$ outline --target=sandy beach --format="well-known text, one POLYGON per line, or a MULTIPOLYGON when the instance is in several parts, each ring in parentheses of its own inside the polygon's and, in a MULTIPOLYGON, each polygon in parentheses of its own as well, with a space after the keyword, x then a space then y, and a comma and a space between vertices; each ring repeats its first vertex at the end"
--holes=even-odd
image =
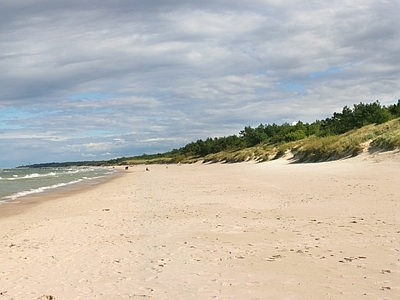
POLYGON ((355 158, 333 162, 310 164, 292 164, 286 159, 263 163, 168 165, 156 165, 131 167, 120 176, 104 183, 77 191, 40 195, 34 198, 21 199, 21 203, 0 205, 1 214, 0 221, 0 300, 49 299, 400 299, 400 152, 392 152, 370 155, 365 154, 355 158))

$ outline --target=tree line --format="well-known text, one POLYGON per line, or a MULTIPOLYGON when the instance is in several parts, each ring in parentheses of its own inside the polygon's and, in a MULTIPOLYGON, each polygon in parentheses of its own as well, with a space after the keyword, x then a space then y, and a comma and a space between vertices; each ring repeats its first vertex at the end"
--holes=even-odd
POLYGON ((379 100, 368 104, 362 103, 354 104, 352 108, 345 106, 341 112, 335 112, 332 117, 327 118, 323 120, 317 120, 312 123, 304 123, 299 121, 295 124, 284 123, 280 125, 274 124, 262 124, 254 128, 247 126, 236 135, 232 135, 225 137, 200 139, 195 142, 189 143, 183 147, 167 153, 172 156, 197 156, 201 157, 206 155, 223 151, 233 151, 255 146, 262 143, 271 144, 276 144, 300 140, 313 135, 320 137, 342 134, 351 130, 360 128, 370 124, 381 124, 396 118, 400 117, 400 98, 396 104, 385 106, 380 104, 379 100))

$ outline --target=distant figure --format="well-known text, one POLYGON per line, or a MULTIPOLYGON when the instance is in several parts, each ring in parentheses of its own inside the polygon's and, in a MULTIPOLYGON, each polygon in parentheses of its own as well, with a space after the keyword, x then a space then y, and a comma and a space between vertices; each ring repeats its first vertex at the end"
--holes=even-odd
POLYGON ((146 167, 146 171, 149 171, 149 169, 150 168, 146 167))
POLYGON ((128 170, 128 166, 125 166, 125 170, 128 170))

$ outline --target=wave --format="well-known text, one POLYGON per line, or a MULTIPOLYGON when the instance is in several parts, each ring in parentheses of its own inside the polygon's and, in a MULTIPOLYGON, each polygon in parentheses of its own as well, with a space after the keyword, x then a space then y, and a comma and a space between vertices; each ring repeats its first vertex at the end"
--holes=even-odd
POLYGON ((47 190, 53 189, 69 185, 78 183, 83 181, 83 179, 80 179, 72 181, 65 183, 60 183, 48 186, 32 189, 25 191, 18 192, 14 194, 2 198, 2 200, 14 200, 18 198, 34 194, 39 193, 45 192, 47 190))
POLYGON ((13 200, 17 198, 27 196, 31 194, 40 193, 52 189, 88 180, 105 177, 117 172, 113 169, 101 168, 57 169, 54 168, 50 170, 32 170, 28 171, 14 170, 14 173, 8 174, 1 173, 0 182, 0 202, 13 200), (31 173, 25 173, 27 172, 33 172, 31 173))
MULTIPOLYGON (((40 174, 39 173, 35 173, 27 174, 22 176, 17 174, 12 175, 13 177, 4 178, 0 177, 0 180, 6 180, 10 181, 19 180, 32 179, 44 177, 60 177, 58 176, 77 174, 87 172, 91 172, 96 171, 96 169, 88 168, 84 168, 80 169, 60 169, 59 172, 52 172, 40 174)), ((113 173, 111 172, 106 172, 107 175, 113 173)))
POLYGON ((7 178, 1 178, 0 176, 0 180, 5 180, 12 181, 17 180, 32 179, 42 177, 56 177, 60 174, 58 174, 54 172, 49 172, 51 173, 39 174, 37 173, 27 174, 23 176, 22 176, 15 174, 14 173, 13 177, 7 178))

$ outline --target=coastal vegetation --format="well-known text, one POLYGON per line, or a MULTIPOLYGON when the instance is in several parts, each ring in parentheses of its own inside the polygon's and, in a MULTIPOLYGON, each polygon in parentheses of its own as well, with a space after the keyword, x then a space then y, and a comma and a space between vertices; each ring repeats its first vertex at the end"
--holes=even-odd
POLYGON ((358 155, 365 150, 370 151, 378 151, 393 150, 400 147, 400 98, 397 103, 387 106, 382 106, 378 100, 367 104, 362 103, 356 104, 351 107, 345 106, 342 111, 333 113, 332 117, 310 123, 299 121, 294 124, 284 123, 280 125, 274 124, 262 124, 254 128, 247 126, 236 135, 232 135, 225 137, 201 139, 169 152, 154 154, 144 154, 140 156, 126 157, 104 161, 93 161, 58 163, 37 164, 30 167, 39 167, 87 166, 124 165, 162 163, 191 163, 199 161, 208 162, 240 162, 250 160, 255 160, 261 162, 279 158, 289 152, 294 162, 316 162, 339 159, 358 155))

